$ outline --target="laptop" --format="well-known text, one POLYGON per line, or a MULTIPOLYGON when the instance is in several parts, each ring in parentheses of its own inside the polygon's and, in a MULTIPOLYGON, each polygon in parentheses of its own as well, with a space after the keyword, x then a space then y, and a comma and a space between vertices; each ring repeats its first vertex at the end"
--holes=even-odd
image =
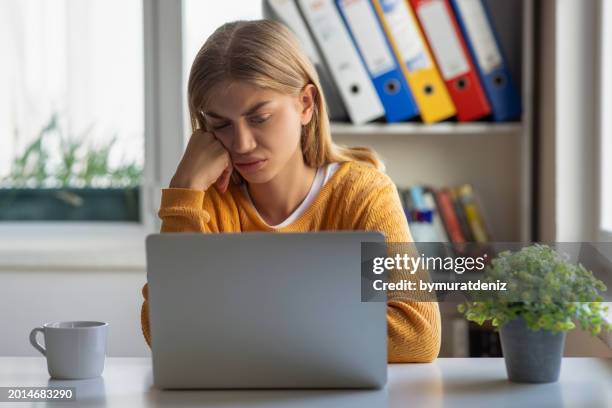
POLYGON ((387 347, 386 302, 361 302, 361 242, 384 243, 384 236, 376 232, 348 232, 287 233, 261 233, 257 232, 228 234, 176 233, 152 234, 146 238, 147 272, 154 386, 161 389, 355 388, 380 388, 385 386, 387 373, 387 347))

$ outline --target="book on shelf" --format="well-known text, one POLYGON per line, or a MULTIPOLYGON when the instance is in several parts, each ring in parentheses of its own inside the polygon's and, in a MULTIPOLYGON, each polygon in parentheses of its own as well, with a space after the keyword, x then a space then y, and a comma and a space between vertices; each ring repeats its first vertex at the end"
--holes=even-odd
POLYGON ((474 240, 479 243, 488 243, 491 239, 491 235, 485 221, 481 208, 482 208, 475 196, 472 186, 469 184, 465 184, 457 187, 457 195, 458 199, 461 203, 466 218, 474 240))
POLYGON ((415 185, 407 188, 398 188, 398 190, 410 229, 415 242, 449 242, 455 244, 462 244, 468 242, 475 242, 483 244, 489 243, 493 238, 484 216, 481 205, 472 185, 467 183, 462 185, 437 188, 430 186, 415 185))
POLYGON ((455 207, 448 189, 444 188, 443 189, 439 189, 434 193, 436 206, 439 212, 448 235, 450 242, 460 244, 465 243, 467 240, 459 221, 455 207))

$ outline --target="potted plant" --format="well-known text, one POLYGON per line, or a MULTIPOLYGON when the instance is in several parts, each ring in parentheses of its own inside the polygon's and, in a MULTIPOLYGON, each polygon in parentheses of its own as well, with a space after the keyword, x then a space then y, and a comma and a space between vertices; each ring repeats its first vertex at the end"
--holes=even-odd
POLYGON ((470 299, 458 306, 459 312, 464 313, 466 318, 481 325, 488 320, 499 332, 509 381, 535 383, 554 382, 558 380, 566 332, 575 328, 577 323, 594 336, 603 330, 611 330, 612 326, 604 319, 607 308, 602 303, 600 293, 606 290, 605 285, 580 264, 573 264, 549 245, 534 244, 513 252, 505 251, 498 254, 487 267, 482 281, 493 282, 499 281, 507 283, 507 290, 472 293, 470 299))
POLYGON ((57 114, 53 114, 34 140, 25 147, 23 151, 14 158, 10 172, 6 177, 0 179, 0 220, 133 221, 140 221, 139 200, 139 186, 142 173, 141 166, 135 163, 123 163, 114 167, 110 167, 109 158, 115 146, 116 136, 103 144, 94 145, 86 143, 88 134, 91 128, 78 137, 67 137, 62 134, 57 114), (60 159, 51 163, 51 157, 60 159))

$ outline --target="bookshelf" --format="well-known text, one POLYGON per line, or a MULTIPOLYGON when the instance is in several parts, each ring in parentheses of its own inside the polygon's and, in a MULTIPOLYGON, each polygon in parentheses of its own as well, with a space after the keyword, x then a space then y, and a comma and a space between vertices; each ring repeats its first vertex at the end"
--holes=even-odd
POLYGON ((482 204, 484 214, 496 241, 532 240, 532 187, 534 177, 532 159, 533 132, 532 128, 533 68, 534 29, 533 24, 533 0, 523 0, 508 2, 485 0, 493 18, 514 79, 522 91, 523 113, 520 122, 499 123, 487 122, 455 123, 446 122, 429 125, 413 122, 395 124, 373 123, 357 126, 347 123, 332 123, 331 128, 334 141, 341 144, 373 147, 384 161, 387 173, 400 188, 416 184, 425 184, 437 187, 467 183, 472 183, 482 204))
MULTIPOLYGON (((471 183, 482 205, 484 216, 496 241, 530 241, 534 239, 532 229, 534 204, 532 191, 535 178, 533 162, 533 88, 533 58, 535 41, 534 30, 534 0, 503 1, 495 0, 484 0, 489 8, 501 41, 513 78, 521 89, 523 112, 520 122, 504 123, 479 122, 465 123, 446 122, 429 125, 418 123, 384 124, 375 123, 359 126, 334 122, 331 127, 334 141, 341 144, 373 147, 384 161, 387 173, 399 187, 421 184, 437 187, 471 183)), ((457 313, 455 301, 440 302, 443 330, 441 356, 473 356, 500 355, 497 338, 490 328, 476 328, 457 313)))
POLYGON ((467 135, 490 134, 515 133, 520 132, 522 127, 522 122, 493 123, 487 122, 478 122, 461 124, 448 122, 443 122, 430 125, 409 122, 392 124, 380 123, 372 123, 358 126, 346 123, 331 123, 331 130, 334 135, 348 136, 373 135, 383 136, 390 135, 404 135, 408 137, 412 135, 467 135))
MULTIPOLYGON (((387 173, 399 188, 403 188, 418 184, 436 187, 454 186, 466 183, 471 183, 482 206, 483 214, 495 241, 533 241, 534 203, 532 191, 535 179, 533 153, 534 50, 535 46, 534 23, 534 0, 516 0, 512 1, 482 0, 487 4, 503 49, 512 78, 521 91, 523 113, 520 121, 507 123, 479 122, 464 123, 446 122, 430 125, 414 122, 388 124, 372 123, 357 126, 349 123, 331 123, 332 137, 336 143, 352 146, 369 146, 379 154, 385 165, 387 173)), ((499 355, 499 348, 496 342, 497 336, 488 328, 475 330, 456 310, 456 301, 440 302, 443 330, 441 356, 476 356, 499 355)))

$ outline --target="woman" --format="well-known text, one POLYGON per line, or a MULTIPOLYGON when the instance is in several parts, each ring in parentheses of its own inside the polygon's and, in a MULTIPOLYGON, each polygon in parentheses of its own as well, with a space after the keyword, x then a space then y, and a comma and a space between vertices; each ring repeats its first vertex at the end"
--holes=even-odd
MULTIPOLYGON (((205 233, 250 231, 295 232, 330 230, 369 230, 384 232, 387 242, 408 242, 412 240, 395 185, 380 169, 381 164, 371 149, 339 147, 332 142, 324 98, 315 68, 301 50, 295 37, 284 25, 269 20, 228 22, 216 30, 203 46, 194 60, 188 83, 188 100, 193 133, 169 187, 163 190, 159 215, 162 220, 161 232, 201 232, 205 233)), ((389 362, 429 362, 436 358, 440 345, 440 317, 437 303, 390 300, 387 309, 389 362)), ((142 327, 146 343, 151 346, 146 284, 143 289, 144 302, 141 313, 142 327)))

